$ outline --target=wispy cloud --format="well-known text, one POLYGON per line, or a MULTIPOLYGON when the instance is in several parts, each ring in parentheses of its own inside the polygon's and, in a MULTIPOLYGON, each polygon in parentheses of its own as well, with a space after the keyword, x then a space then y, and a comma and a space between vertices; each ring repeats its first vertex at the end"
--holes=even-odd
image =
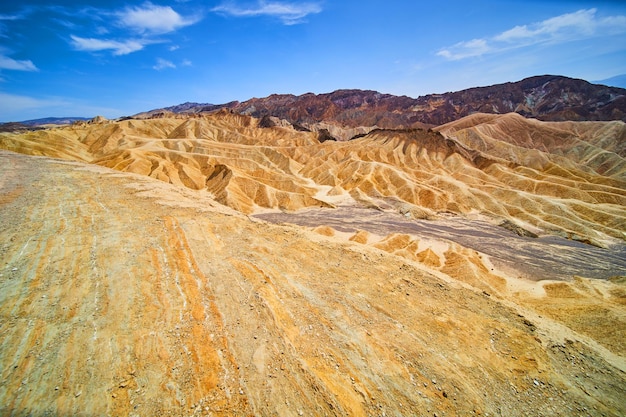
POLYGON ((88 38, 84 38, 73 35, 71 35, 72 43, 75 49, 82 51, 96 52, 97 51, 112 50, 114 55, 124 55, 141 50, 148 44, 153 42, 144 39, 140 40, 131 40, 119 41, 103 39, 88 38))
POLYGON ((31 60, 16 60, 4 55, 0 53, 0 69, 12 70, 25 71, 38 71, 38 69, 31 60))
POLYGON ((450 60, 459 60, 524 47, 545 43, 557 44, 577 40, 622 33, 626 33, 626 16, 618 15, 619 16, 597 17, 597 9, 587 9, 561 15, 539 22, 526 25, 517 26, 491 37, 474 39, 457 43, 457 44, 439 50, 436 54, 450 60))
POLYGON ((114 28, 118 36, 111 36, 107 39, 96 37, 86 37, 71 35, 71 44, 76 50, 92 52, 101 51, 112 51, 113 55, 126 55, 141 50, 151 44, 165 42, 157 36, 174 32, 180 29, 198 22, 201 18, 200 15, 184 17, 168 6, 160 6, 147 2, 140 6, 130 7, 116 11, 102 11, 92 14, 96 16, 94 20, 100 21, 101 16, 110 16, 113 20, 110 29, 100 24, 96 27, 96 35, 112 34, 114 28))
POLYGON ((4 22, 10 22, 18 20, 24 19, 27 13, 23 13, 19 14, 0 14, 0 38, 11 38, 11 34, 7 27, 7 23, 4 22))
POLYGON ((140 33, 162 34, 172 32, 179 29, 196 23, 200 20, 200 16, 184 17, 168 6, 160 6, 146 3, 141 6, 135 7, 130 7, 116 13, 120 25, 140 33))
POLYGON ((11 21, 14 20, 22 19, 23 18, 22 15, 12 15, 0 14, 0 21, 7 20, 11 21))
POLYGON ((158 71, 160 71, 166 69, 175 69, 176 65, 170 61, 161 58, 157 58, 157 63, 152 68, 158 71))
POLYGON ((245 17, 268 16, 279 18, 285 25, 292 25, 304 22, 303 18, 311 14, 321 13, 322 7, 317 3, 293 3, 281 2, 259 1, 256 5, 247 7, 239 6, 231 2, 225 3, 212 9, 213 12, 220 13, 236 17, 245 17))

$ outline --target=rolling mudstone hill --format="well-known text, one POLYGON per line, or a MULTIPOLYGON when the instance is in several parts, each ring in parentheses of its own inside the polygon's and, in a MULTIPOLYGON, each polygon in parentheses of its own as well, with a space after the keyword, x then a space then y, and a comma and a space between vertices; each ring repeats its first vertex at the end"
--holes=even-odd
POLYGON ((431 129, 366 129, 351 141, 325 140, 321 133, 302 130, 277 118, 272 123, 225 109, 208 114, 165 114, 119 121, 96 120, 52 129, 0 134, 0 246, 1 414, 186 415, 624 415, 626 411, 626 162, 626 126, 622 121, 548 122, 524 118, 518 114, 474 114, 431 129))

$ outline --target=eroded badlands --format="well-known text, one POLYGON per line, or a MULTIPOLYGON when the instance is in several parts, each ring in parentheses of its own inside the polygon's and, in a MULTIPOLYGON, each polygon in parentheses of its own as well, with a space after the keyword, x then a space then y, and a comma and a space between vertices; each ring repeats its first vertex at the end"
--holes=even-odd
POLYGON ((626 289, 624 263, 625 203, 624 126, 622 122, 544 123, 513 116, 476 115, 429 131, 376 130, 351 142, 318 142, 316 134, 283 127, 258 128, 258 120, 223 112, 206 116, 95 123, 0 136, 0 186, 0 373, 0 411, 9 415, 478 415, 626 415, 626 289), (271 224, 262 219, 300 224, 271 224))

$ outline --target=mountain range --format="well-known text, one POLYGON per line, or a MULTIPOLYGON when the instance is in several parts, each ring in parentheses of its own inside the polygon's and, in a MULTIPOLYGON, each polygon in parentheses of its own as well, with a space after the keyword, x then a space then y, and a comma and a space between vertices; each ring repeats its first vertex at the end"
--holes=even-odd
POLYGON ((27 120, 19 122, 9 122, 0 124, 0 131, 8 131, 25 130, 44 127, 47 126, 64 125, 68 125, 78 121, 84 121, 89 120, 92 118, 84 117, 47 117, 37 119, 27 120))
POLYGON ((345 127, 372 126, 383 128, 405 128, 435 126, 450 122, 474 113, 501 114, 515 112, 524 116, 546 121, 591 121, 626 120, 626 89, 590 83, 584 80, 552 75, 529 77, 520 81, 441 94, 432 94, 416 98, 386 94, 368 90, 339 90, 326 94, 309 93, 298 96, 287 94, 274 94, 264 98, 255 98, 242 102, 235 101, 220 105, 193 103, 186 103, 138 114, 133 117, 148 117, 158 114, 174 113, 193 114, 209 112, 224 108, 257 118, 274 117, 285 120, 292 124, 307 127, 320 122, 326 122, 345 127))
MULTIPOLYGON (((299 96, 291 94, 273 94, 267 97, 217 104, 188 102, 135 114, 130 118, 142 118, 171 113, 180 114, 201 114, 223 109, 259 118, 266 118, 266 123, 276 124, 276 120, 268 121, 270 117, 303 129, 317 130, 330 128, 341 139, 350 139, 349 133, 361 134, 365 131, 342 132, 338 128, 374 127, 387 128, 424 128, 444 124, 474 113, 501 114, 515 112, 524 116, 546 121, 593 121, 626 120, 626 89, 588 82, 584 80, 554 75, 533 76, 519 81, 438 94, 431 94, 415 98, 385 94, 370 90, 348 89, 322 94, 307 93, 299 96)), ((49 117, 45 118, 0 124, 0 131, 28 129, 51 124, 62 125, 90 119, 85 117, 49 117)))

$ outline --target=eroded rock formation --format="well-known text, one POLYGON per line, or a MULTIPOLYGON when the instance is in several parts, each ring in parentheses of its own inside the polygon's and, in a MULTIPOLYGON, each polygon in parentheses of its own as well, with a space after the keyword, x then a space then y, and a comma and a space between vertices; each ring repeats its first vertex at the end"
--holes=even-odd
POLYGON ((625 264, 626 198, 624 122, 542 122, 515 115, 474 115, 434 129, 375 129, 352 141, 319 141, 319 133, 279 123, 258 125, 260 120, 228 111, 190 117, 167 114, 151 119, 82 123, 60 128, 0 134, 0 196, 0 376, 0 414, 63 415, 419 415, 576 414, 621 416, 625 414, 626 356, 625 264))

